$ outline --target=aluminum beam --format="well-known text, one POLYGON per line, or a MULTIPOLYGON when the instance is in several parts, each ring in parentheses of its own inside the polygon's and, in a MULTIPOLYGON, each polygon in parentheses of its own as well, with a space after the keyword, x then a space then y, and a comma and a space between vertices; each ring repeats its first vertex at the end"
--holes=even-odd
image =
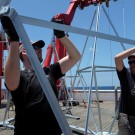
POLYGON ((26 24, 37 26, 47 28, 54 29, 63 30, 67 32, 70 32, 78 34, 90 36, 94 37, 96 36, 98 38, 109 40, 118 42, 123 43, 134 45, 135 45, 135 40, 130 39, 116 36, 103 33, 90 30, 79 28, 71 26, 60 24, 44 20, 34 18, 30 17, 22 16, 21 15, 19 16, 22 22, 26 24))
POLYGON ((11 0, 0 0, 0 7, 9 5, 11 2, 11 0))

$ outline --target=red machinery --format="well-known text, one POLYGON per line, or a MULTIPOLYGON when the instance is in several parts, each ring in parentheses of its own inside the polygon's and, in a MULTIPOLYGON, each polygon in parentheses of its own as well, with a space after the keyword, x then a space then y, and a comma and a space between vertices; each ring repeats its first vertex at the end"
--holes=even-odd
MULTIPOLYGON (((0 34, 0 75, 2 78, 3 74, 3 56, 4 50, 8 50, 7 49, 5 45, 5 43, 2 39, 2 37, 3 37, 1 33, 0 34)), ((1 91, 2 87, 2 81, 1 80, 3 79, 0 78, 1 79, 0 82, 0 104, 1 106, 1 101, 3 97, 2 90, 1 91)))

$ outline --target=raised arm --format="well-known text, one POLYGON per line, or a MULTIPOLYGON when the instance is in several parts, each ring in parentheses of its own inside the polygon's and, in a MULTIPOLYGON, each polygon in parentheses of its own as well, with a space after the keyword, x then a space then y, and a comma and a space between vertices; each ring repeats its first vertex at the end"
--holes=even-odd
MULTIPOLYGON (((73 43, 65 34, 65 32, 57 30, 54 30, 54 35, 58 38, 59 38, 60 41, 64 47, 65 47, 68 54, 68 55, 61 59, 59 61, 62 73, 64 74, 70 69, 78 62, 81 57, 80 53, 79 52, 73 43)), ((62 20, 58 20, 53 18, 52 21, 54 22, 63 24, 63 21, 62 20)))
POLYGON ((134 53, 135 53, 135 47, 132 48, 127 50, 126 50, 116 55, 115 58, 116 69, 119 71, 121 71, 123 69, 124 65, 124 64, 123 60, 129 56, 130 55, 134 53))
POLYGON ((81 56, 79 52, 75 46, 70 39, 66 36, 64 36, 64 37, 59 39, 63 45, 65 47, 68 54, 68 55, 63 58, 60 60, 59 61, 61 68, 62 73, 64 74, 74 66, 79 60, 81 56))
POLYGON ((9 17, 5 16, 4 15, 1 19, 1 23, 3 27, 4 30, 7 34, 10 39, 10 47, 8 56, 4 70, 5 81, 6 85, 7 86, 9 90, 13 91, 14 89, 15 91, 18 86, 20 81, 20 65, 19 48, 19 38, 17 33, 12 22, 9 17))

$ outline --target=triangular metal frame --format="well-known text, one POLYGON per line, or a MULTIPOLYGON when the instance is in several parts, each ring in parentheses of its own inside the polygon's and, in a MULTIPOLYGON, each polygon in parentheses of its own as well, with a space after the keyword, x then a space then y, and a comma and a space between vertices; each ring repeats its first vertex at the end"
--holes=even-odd
MULTIPOLYGON (((87 135, 88 127, 89 115, 91 108, 90 103, 91 105, 91 94, 93 79, 94 79, 96 90, 96 95, 97 99, 98 103, 97 101, 98 108, 100 108, 99 104, 99 100, 97 84, 96 74, 96 70, 95 70, 96 68, 95 63, 94 65, 96 50, 96 41, 98 37, 96 36, 95 35, 94 45, 94 49, 92 61, 91 78, 90 83, 90 87, 89 91, 90 90, 88 98, 88 105, 87 116, 85 126, 85 133, 83 134, 87 135)), ((93 135, 102 135, 100 134, 105 135, 103 134, 108 135, 115 135, 115 133, 111 133, 112 128, 115 120, 117 118, 118 112, 118 107, 116 112, 110 128, 108 132, 103 132, 102 130, 102 126, 100 113, 100 109, 98 109, 99 116, 100 128, 101 131, 99 133, 98 130, 96 134, 96 132, 93 132, 93 135)), ((104 10, 105 16, 106 16, 114 31, 117 37, 119 38, 119 36, 115 28, 106 12, 106 11, 102 5, 103 12, 104 10)), ((97 17, 96 32, 98 31, 98 27, 99 15, 97 17)), ((126 49, 122 41, 122 39, 120 42, 124 50, 126 50, 126 49)), ((80 77, 79 66, 76 72, 76 77, 77 75, 77 73, 80 77)), ((98 6, 98 13, 100 10, 100 6, 98 6)), ((73 84, 74 86, 75 80, 76 78, 75 77, 73 84)))

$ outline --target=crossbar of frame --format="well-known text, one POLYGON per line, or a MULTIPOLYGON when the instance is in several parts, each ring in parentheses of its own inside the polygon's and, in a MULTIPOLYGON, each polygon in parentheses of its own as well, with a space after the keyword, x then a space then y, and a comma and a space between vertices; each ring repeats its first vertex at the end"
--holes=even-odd
POLYGON ((130 39, 121 37, 119 35, 119 37, 117 36, 103 33, 94 31, 81 28, 70 26, 56 23, 44 20, 34 18, 30 17, 22 16, 21 15, 19 16, 21 21, 25 24, 27 24, 41 27, 53 29, 62 30, 69 32, 75 33, 77 34, 86 35, 99 38, 113 41, 123 43, 134 45, 135 45, 135 40, 130 39))

